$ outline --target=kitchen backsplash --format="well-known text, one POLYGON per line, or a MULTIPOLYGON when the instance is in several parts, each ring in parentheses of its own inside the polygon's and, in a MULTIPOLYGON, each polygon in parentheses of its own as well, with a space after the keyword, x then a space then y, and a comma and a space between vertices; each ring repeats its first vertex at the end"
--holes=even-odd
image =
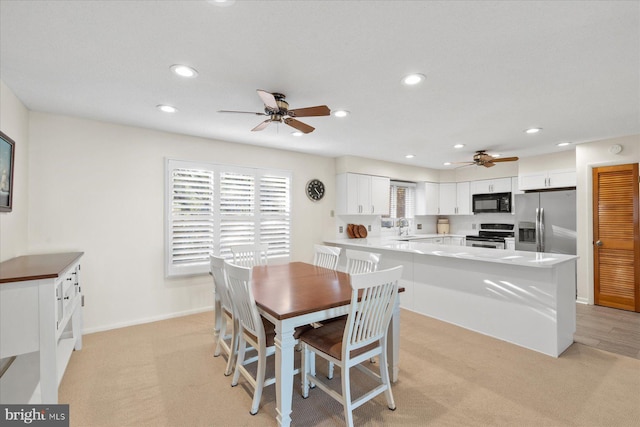
MULTIPOLYGON (((417 216, 410 220, 409 234, 437 234, 437 222, 438 218, 448 218, 450 225, 450 233, 460 235, 470 235, 477 234, 481 223, 496 223, 515 224, 515 218, 513 214, 499 213, 486 213, 488 214, 438 216, 434 215, 424 216, 417 216)), ((381 217, 374 215, 342 215, 336 217, 336 224, 338 229, 336 235, 337 238, 347 238, 346 228, 348 224, 362 224, 367 228, 369 237, 391 237, 398 234, 398 228, 385 228, 381 227, 381 217), (342 233, 339 231, 342 226, 342 233)))

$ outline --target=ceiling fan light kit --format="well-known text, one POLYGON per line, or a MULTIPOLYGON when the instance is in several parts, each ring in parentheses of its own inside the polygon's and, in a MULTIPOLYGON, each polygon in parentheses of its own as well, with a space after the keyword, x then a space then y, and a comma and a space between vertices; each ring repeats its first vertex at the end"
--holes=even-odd
POLYGON ((271 122, 284 123, 294 128, 303 133, 308 133, 313 132, 315 128, 300 121, 294 118, 299 117, 327 116, 331 114, 330 109, 325 105, 295 109, 290 110, 284 94, 267 92, 263 90, 256 90, 264 105, 264 113, 240 111, 220 110, 221 113, 244 113, 270 117, 252 129, 252 131, 260 131, 265 129, 271 122))

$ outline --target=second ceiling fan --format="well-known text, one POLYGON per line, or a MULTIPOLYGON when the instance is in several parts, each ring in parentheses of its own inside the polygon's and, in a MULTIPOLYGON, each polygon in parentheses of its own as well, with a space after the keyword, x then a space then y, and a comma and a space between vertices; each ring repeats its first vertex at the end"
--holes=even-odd
POLYGON ((285 99, 285 95, 278 93, 272 93, 261 90, 256 90, 264 104, 264 113, 256 112, 221 110, 218 112, 225 113, 243 113, 269 117, 251 130, 254 131, 260 131, 265 129, 271 122, 284 123, 304 133, 311 133, 315 128, 296 119, 298 117, 326 116, 330 115, 330 109, 325 105, 295 109, 289 109, 289 104, 285 99))
POLYGON ((474 165, 487 167, 487 168, 495 166, 495 163, 502 162, 506 162, 517 161, 520 159, 517 157, 510 157, 500 158, 492 156, 485 151, 487 150, 477 150, 473 157, 473 161, 469 162, 457 162, 462 163, 469 165, 474 165))

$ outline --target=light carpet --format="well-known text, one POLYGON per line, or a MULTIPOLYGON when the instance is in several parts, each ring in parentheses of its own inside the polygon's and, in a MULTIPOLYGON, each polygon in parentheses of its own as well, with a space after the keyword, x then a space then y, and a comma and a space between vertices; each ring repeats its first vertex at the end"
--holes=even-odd
MULTIPOLYGON (((557 359, 411 312, 401 309, 400 379, 393 387, 397 411, 388 410, 382 394, 354 411, 355 424, 366 426, 640 426, 640 360, 606 352, 575 343, 557 359)), ((226 360, 221 356, 214 359, 213 313, 203 313, 121 329, 85 335, 82 350, 73 354, 60 386, 59 403, 69 403, 71 426, 276 426, 275 389, 271 386, 265 389, 258 414, 250 416, 251 390, 243 378, 235 388, 230 387, 230 377, 223 376, 226 360)), ((327 426, 344 425, 342 406, 318 389, 311 390, 309 399, 300 398, 299 377, 295 377, 292 424, 299 426, 327 426)), ((337 368, 332 384, 340 387, 340 374, 337 368)), ((359 384, 367 380, 352 370, 359 384)), ((318 372, 326 368, 319 360, 318 372)))

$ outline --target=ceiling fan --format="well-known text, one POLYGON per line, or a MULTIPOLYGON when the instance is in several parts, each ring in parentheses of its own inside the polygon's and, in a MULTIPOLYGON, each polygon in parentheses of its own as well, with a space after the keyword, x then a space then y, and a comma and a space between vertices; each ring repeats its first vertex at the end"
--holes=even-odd
POLYGON ((244 113, 270 117, 252 129, 252 131, 260 131, 266 128, 272 122, 284 123, 306 134, 312 132, 315 128, 295 119, 299 117, 324 116, 330 115, 330 109, 325 105, 295 109, 289 109, 289 105, 285 98, 285 94, 275 93, 270 93, 263 90, 256 90, 264 104, 264 113, 256 112, 221 110, 217 112, 224 113, 244 113))
POLYGON ((506 162, 517 161, 520 159, 517 157, 512 157, 498 158, 486 153, 486 150, 479 150, 474 154, 472 162, 460 162, 468 165, 472 165, 474 164, 478 166, 491 167, 495 166, 495 163, 502 162, 506 162))

